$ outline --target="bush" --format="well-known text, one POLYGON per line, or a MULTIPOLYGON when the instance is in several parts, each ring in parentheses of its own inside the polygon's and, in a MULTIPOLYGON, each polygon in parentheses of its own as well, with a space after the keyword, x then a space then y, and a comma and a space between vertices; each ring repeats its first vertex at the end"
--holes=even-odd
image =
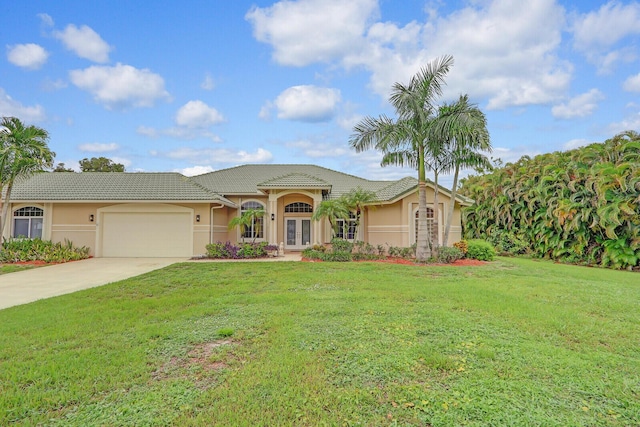
POLYGON ((448 263, 446 264, 452 263, 460 259, 464 258, 464 254, 459 248, 455 247, 447 247, 443 246, 438 248, 436 258, 437 262, 444 263, 448 263))
POLYGON ((468 249, 468 243, 466 240, 462 240, 458 242, 455 242, 452 246, 459 249, 463 254, 463 256, 466 256, 468 249))
POLYGON ((334 252, 344 252, 351 253, 353 249, 354 243, 350 242, 347 240, 339 238, 334 238, 331 240, 332 250, 334 252))
POLYGON ((270 245, 266 242, 250 243, 241 243, 237 246, 228 241, 224 243, 218 242, 206 245, 207 255, 208 258, 219 259, 244 259, 263 258, 268 256, 268 252, 278 250, 277 245, 270 245))
POLYGON ((508 231, 496 229, 487 238, 495 247, 498 253, 509 255, 519 255, 527 253, 529 249, 527 241, 511 231, 508 231))
POLYGON ((43 261, 49 263, 58 263, 89 258, 89 247, 75 247, 71 241, 65 239, 64 243, 60 242, 56 243, 38 238, 33 239, 12 239, 5 241, 0 251, 0 262, 8 263, 34 261, 43 261))
POLYGON ((484 261, 492 261, 495 256, 495 250, 493 246, 487 241, 474 239, 468 241, 468 246, 467 257, 473 259, 484 261))

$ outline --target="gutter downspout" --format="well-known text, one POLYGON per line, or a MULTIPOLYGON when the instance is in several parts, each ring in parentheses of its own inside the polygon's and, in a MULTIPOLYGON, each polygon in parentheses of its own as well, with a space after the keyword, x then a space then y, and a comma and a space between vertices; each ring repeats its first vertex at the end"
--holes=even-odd
POLYGON ((212 206, 211 208, 210 221, 210 239, 209 244, 213 244, 214 243, 213 239, 214 235, 214 210, 222 208, 226 206, 222 204, 219 206, 212 206))

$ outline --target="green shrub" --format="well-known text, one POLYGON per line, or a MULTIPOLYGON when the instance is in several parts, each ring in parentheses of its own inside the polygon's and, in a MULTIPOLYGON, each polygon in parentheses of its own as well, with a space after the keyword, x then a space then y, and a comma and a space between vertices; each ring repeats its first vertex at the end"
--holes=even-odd
POLYGON ((468 249, 468 242, 465 240, 460 240, 462 241, 455 242, 453 245, 453 247, 457 248, 466 256, 468 249))
POLYGON ((323 254, 323 255, 322 261, 343 262, 348 262, 353 260, 352 255, 350 252, 340 251, 328 253, 323 254))
POLYGON ((468 245, 467 258, 480 260, 483 261, 492 261, 495 256, 495 250, 493 246, 489 242, 482 240, 474 239, 468 241, 468 245))
POLYGON ((436 258, 437 262, 444 263, 448 263, 446 264, 452 263, 460 259, 464 258, 464 254, 459 248, 455 247, 447 247, 443 246, 438 248, 436 258))
POLYGON ((35 238, 33 239, 14 239, 6 240, 0 250, 0 262, 8 263, 34 261, 43 261, 49 263, 58 263, 84 259, 89 257, 89 247, 75 247, 72 242, 66 239, 62 242, 54 243, 51 241, 35 238))
POLYGON ((266 242, 250 243, 240 243, 239 246, 233 244, 227 241, 226 243, 218 242, 206 245, 207 257, 217 259, 250 259, 267 257, 269 251, 274 251, 278 249, 276 245, 270 245, 266 242))
POLYGON ((354 243, 350 242, 347 240, 339 238, 334 238, 331 240, 332 250, 334 252, 342 252, 351 253, 353 249, 354 243))

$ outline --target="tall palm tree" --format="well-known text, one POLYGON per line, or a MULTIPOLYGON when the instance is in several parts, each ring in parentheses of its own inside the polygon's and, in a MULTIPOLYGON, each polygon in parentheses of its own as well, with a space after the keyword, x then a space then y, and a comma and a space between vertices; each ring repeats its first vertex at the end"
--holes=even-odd
POLYGON ((333 199, 331 200, 325 200, 321 202, 315 210, 312 216, 312 220, 317 221, 323 218, 327 218, 329 222, 332 232, 332 238, 336 236, 338 230, 337 227, 337 219, 349 219, 349 210, 342 199, 333 199))
MULTIPOLYGON (((438 147, 439 151, 437 156, 433 156, 435 160, 440 160, 439 171, 454 172, 454 178, 451 193, 451 200, 447 214, 443 244, 447 247, 450 232, 458 183, 460 168, 474 167, 491 168, 491 164, 484 152, 492 152, 486 117, 476 104, 469 103, 468 95, 461 95, 457 101, 440 107, 438 115, 431 128, 432 135, 431 140, 440 140, 445 142, 438 147)), ((437 184, 437 171, 433 170, 436 175, 436 196, 438 191, 437 184)), ((439 206, 436 201, 434 206, 439 206)))
POLYGON ((408 85, 395 82, 389 100, 396 111, 398 118, 394 120, 384 115, 377 118, 366 117, 356 125, 349 142, 352 148, 359 152, 374 148, 385 154, 381 166, 393 164, 401 166, 414 164, 411 159, 417 159, 415 166, 418 171, 418 182, 419 204, 416 257, 418 261, 424 261, 431 256, 428 240, 425 159, 429 154, 428 149, 430 128, 437 110, 435 104, 437 98, 442 95, 445 75, 453 64, 453 57, 448 55, 432 61, 412 77, 408 85))
POLYGON ((3 117, 0 123, 0 194, 4 195, 0 225, 0 237, 5 229, 12 188, 16 180, 20 178, 27 177, 35 173, 52 167, 55 154, 49 148, 47 144, 49 137, 47 130, 31 125, 26 127, 17 117, 3 117))

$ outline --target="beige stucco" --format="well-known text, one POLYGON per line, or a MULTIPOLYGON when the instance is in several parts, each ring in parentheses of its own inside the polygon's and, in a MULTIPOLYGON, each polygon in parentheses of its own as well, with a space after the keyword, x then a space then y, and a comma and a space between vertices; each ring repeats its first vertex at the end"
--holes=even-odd
MULTIPOLYGON (((239 207, 231 207, 218 203, 134 202, 120 203, 66 202, 44 203, 13 203, 11 212, 24 206, 36 206, 43 209, 43 238, 58 242, 70 240, 77 246, 89 247, 91 256, 101 256, 101 246, 105 240, 101 227, 102 214, 113 211, 146 213, 150 215, 164 211, 189 212, 191 223, 187 238, 192 248, 192 255, 204 254, 208 243, 219 241, 239 242, 240 237, 239 229, 229 229, 228 225, 232 218, 240 215, 240 206, 246 201, 256 201, 265 205, 264 230, 264 240, 275 245, 285 241, 285 218, 311 218, 311 213, 284 213, 285 205, 297 202, 307 203, 316 208, 322 200, 322 190, 291 189, 281 190, 267 190, 262 194, 227 197, 239 207)), ((368 207, 363 213, 358 238, 374 245, 409 246, 415 242, 414 220, 418 204, 417 192, 412 192, 396 200, 368 207)), ((328 220, 311 221, 312 243, 328 243, 332 237, 328 220)), ((439 193, 438 232, 439 243, 443 244, 444 225, 449 202, 448 193, 439 193)), ((456 204, 453 218, 449 245, 461 239, 460 206, 456 204)), ((433 190, 428 188, 427 198, 429 207, 433 208, 433 190)), ((10 237, 11 225, 5 232, 5 237, 10 237)), ((12 223, 10 214, 8 222, 12 223)))

